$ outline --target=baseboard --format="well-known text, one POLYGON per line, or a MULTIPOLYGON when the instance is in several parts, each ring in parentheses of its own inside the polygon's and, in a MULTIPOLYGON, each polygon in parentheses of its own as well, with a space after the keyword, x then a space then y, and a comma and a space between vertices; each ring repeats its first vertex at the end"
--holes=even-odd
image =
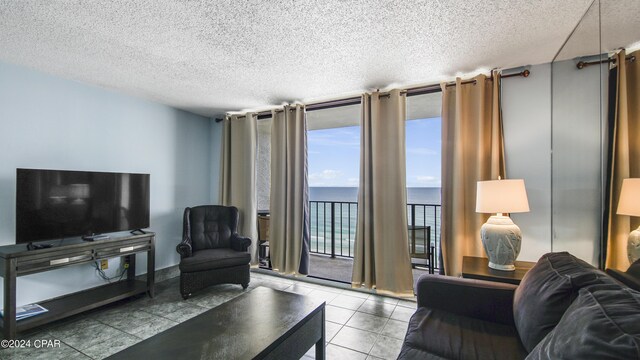
MULTIPOLYGON (((161 269, 157 269, 155 272, 155 283, 161 282, 167 280, 177 277, 179 277, 180 273, 178 264, 177 265, 171 266, 161 269)), ((136 275, 136 279, 144 281, 147 275, 146 274, 136 275)))

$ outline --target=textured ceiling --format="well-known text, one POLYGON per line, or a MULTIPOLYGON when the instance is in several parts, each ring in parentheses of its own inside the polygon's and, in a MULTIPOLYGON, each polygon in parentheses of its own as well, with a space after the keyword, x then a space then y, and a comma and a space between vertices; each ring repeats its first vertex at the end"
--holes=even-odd
POLYGON ((230 110, 261 109, 284 102, 317 100, 355 93, 372 88, 435 82, 461 74, 496 67, 504 68, 551 61, 592 0, 504 0, 346 1, 342 0, 276 1, 260 0, 182 1, 160 0, 62 1, 0 0, 0 60, 27 66, 63 77, 93 84, 139 96, 204 115, 217 115, 230 110))

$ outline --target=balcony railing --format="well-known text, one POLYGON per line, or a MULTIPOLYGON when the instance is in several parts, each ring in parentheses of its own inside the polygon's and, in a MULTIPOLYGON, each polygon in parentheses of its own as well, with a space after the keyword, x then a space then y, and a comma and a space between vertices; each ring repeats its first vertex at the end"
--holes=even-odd
MULTIPOLYGON (((358 206, 356 202, 330 201, 310 201, 310 223, 311 231, 310 252, 334 256, 354 257, 355 236, 358 206)), ((407 204, 407 210, 409 235, 407 240, 413 264, 426 266, 432 274, 440 266, 437 254, 440 247, 440 205, 434 204, 407 204)))

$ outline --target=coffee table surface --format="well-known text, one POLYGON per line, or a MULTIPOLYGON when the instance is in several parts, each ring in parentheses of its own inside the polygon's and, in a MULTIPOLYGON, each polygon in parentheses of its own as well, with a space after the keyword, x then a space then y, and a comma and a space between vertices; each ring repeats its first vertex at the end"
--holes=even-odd
POLYGON ((295 331, 299 323, 323 310, 324 302, 300 295, 258 286, 253 290, 147 339, 109 357, 111 359, 248 359, 259 358, 267 354, 284 338, 295 331))

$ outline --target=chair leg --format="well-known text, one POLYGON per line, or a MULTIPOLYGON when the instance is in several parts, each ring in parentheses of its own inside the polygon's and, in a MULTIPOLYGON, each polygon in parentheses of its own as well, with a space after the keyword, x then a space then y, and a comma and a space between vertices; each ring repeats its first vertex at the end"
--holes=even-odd
POLYGON ((182 297, 185 301, 186 300, 190 297, 191 294, 190 293, 188 294, 184 294, 183 292, 182 297))
POLYGON ((244 290, 246 290, 247 289, 249 284, 248 283, 245 283, 241 284, 241 285, 243 289, 244 290))

